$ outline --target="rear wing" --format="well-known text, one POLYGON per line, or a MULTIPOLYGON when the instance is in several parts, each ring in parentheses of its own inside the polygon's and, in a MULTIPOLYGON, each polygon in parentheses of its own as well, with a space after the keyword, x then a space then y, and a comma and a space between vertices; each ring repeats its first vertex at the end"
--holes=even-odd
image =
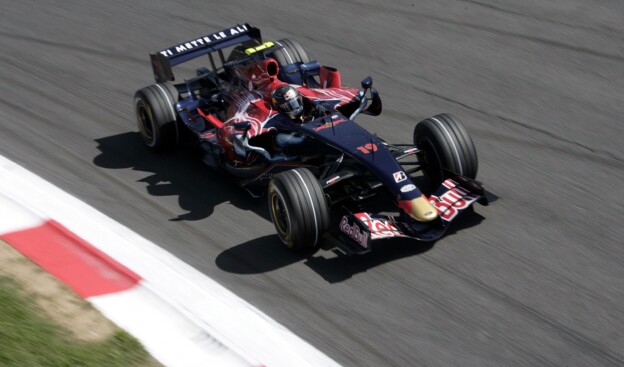
POLYGON ((214 52, 218 52, 223 64, 225 59, 221 50, 227 47, 252 41, 262 43, 260 30, 246 23, 242 25, 239 24, 235 26, 181 43, 155 53, 151 53, 150 57, 155 79, 157 83, 174 80, 174 76, 172 71, 172 67, 203 55, 209 55, 213 69, 217 69, 212 54, 214 52))

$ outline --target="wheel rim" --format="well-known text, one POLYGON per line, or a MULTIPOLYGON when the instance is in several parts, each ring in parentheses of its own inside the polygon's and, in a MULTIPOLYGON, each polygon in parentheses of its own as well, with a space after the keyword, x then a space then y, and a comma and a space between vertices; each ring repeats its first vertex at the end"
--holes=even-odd
MULTIPOLYGON (((441 182, 443 177, 442 166, 441 158, 438 153, 429 137, 425 137, 425 139, 419 146, 423 153, 425 165, 424 170, 425 175, 426 175, 434 186, 441 182)), ((432 189, 436 189, 433 186, 432 189)))
POLYGON ((289 228, 289 224, 287 212, 285 205, 281 197, 277 193, 273 193, 271 199, 271 210, 273 218, 274 223, 280 237, 284 238, 287 236, 289 228))
POLYGON ((141 100, 137 105, 137 109, 138 125, 140 133, 145 141, 150 145, 153 144, 154 135, 151 110, 145 106, 141 100))

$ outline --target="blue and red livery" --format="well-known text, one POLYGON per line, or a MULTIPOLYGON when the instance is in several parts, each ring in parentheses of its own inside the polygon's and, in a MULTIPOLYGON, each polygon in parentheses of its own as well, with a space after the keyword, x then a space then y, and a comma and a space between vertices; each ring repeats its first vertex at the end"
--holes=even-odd
POLYGON ((248 24, 240 24, 150 54, 156 83, 135 92, 135 104, 139 130, 146 145, 153 150, 171 149, 186 143, 201 147, 204 162, 215 169, 222 170, 255 197, 268 194, 270 213, 280 239, 290 247, 298 249, 317 247, 326 234, 333 235, 351 252, 368 252, 372 241, 384 238, 405 237, 432 242, 441 237, 458 214, 470 208, 476 202, 487 205, 484 188, 475 180, 478 166, 475 147, 465 128, 458 119, 448 114, 437 115, 417 123, 413 132, 413 144, 391 144, 358 125, 354 120, 359 113, 378 116, 382 109, 381 100, 369 76, 363 80, 360 88, 343 87, 339 71, 310 59, 299 43, 286 39, 263 43, 260 30, 248 24), (276 110, 271 102, 271 91, 286 84, 295 87, 302 97, 306 108, 303 117, 294 120, 276 110), (201 56, 208 56, 209 66, 197 69, 196 75, 177 84, 171 67, 201 56))

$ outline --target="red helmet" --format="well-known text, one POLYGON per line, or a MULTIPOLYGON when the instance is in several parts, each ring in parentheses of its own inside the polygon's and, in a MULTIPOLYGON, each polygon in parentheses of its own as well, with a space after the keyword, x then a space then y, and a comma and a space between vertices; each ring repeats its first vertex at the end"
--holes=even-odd
POLYGON ((302 96, 300 94, 295 88, 289 85, 283 85, 273 90, 271 94, 271 99, 275 109, 289 116, 289 118, 294 119, 298 117, 302 114, 304 108, 302 96))

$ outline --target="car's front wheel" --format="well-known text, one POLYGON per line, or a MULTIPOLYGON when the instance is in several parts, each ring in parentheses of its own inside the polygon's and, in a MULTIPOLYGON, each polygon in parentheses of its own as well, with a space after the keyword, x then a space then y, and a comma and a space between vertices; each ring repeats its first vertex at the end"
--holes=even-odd
POLYGON ((323 191, 316 177, 306 168, 298 168, 277 174, 271 180, 268 190, 268 202, 271 217, 279 237, 286 246, 292 249, 299 250, 313 248, 320 244, 322 237, 329 227, 330 213, 323 191))
POLYGON ((478 165, 477 153, 472 139, 459 119, 449 114, 440 114, 419 122, 414 130, 414 143, 421 151, 420 156, 424 164, 423 170, 425 175, 429 180, 433 189, 437 188, 446 177, 445 170, 473 179, 477 177, 478 165))

